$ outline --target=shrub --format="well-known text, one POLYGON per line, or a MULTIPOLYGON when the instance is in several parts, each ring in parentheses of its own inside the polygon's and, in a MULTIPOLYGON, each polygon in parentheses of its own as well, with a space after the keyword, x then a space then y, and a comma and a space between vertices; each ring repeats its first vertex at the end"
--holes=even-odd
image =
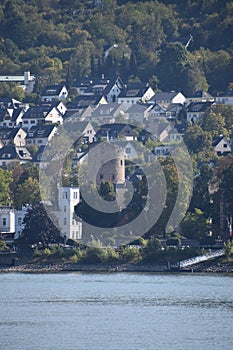
POLYGON ((78 261, 79 260, 77 255, 75 254, 73 255, 68 259, 73 263, 77 263, 78 261))
POLYGON ((140 250, 135 247, 131 247, 133 248, 128 248, 124 249, 123 254, 123 256, 122 257, 124 262, 137 262, 141 260, 141 255, 140 250))
POLYGON ((45 248, 44 250, 44 254, 48 256, 51 255, 51 250, 49 248, 45 248))
POLYGON ((37 257, 41 255, 41 254, 38 248, 37 247, 34 249, 33 256, 36 257, 37 257))

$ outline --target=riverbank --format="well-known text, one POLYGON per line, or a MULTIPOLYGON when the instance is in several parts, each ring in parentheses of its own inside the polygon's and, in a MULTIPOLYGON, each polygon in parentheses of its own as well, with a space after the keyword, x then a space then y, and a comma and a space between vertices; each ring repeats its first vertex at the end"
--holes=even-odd
POLYGON ((0 272, 9 272, 32 273, 46 273, 69 272, 83 272, 132 272, 164 272, 168 271, 166 264, 103 264, 105 263, 97 264, 83 264, 67 262, 55 262, 53 263, 35 263, 19 264, 16 266, 0 266, 0 272))
POLYGON ((117 264, 112 263, 104 264, 105 263, 97 264, 90 264, 66 262, 53 262, 49 263, 43 262, 44 263, 32 262, 25 262, 19 263, 15 266, 0 266, 0 272, 5 273, 13 272, 16 273, 47 273, 70 272, 139 272, 156 272, 160 273, 171 272, 215 273, 226 273, 233 274, 233 261, 227 262, 221 258, 217 258, 210 261, 197 264, 181 270, 169 270, 167 264, 146 263, 142 262, 137 263, 117 264))

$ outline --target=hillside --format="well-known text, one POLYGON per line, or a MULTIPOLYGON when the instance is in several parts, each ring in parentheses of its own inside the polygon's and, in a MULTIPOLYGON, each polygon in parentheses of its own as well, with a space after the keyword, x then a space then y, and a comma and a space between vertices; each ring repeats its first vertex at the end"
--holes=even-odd
POLYGON ((145 1, 134 1, 98 0, 94 1, 64 0, 2 0, 0 7, 0 75, 9 74, 20 74, 28 70, 37 76, 37 92, 49 81, 54 82, 66 81, 69 86, 75 85, 75 81, 83 77, 105 73, 106 76, 120 74, 124 81, 131 80, 150 80, 153 87, 163 90, 180 90, 188 94, 200 89, 208 90, 212 93, 225 90, 233 80, 232 44, 233 32, 233 1, 227 0, 145 1))

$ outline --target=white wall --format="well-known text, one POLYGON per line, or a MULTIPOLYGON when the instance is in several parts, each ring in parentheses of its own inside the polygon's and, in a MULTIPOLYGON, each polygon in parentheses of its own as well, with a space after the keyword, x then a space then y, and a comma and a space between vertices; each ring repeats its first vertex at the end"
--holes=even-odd
POLYGON ((75 207, 80 201, 80 192, 79 187, 58 187, 58 199, 59 221, 59 225, 62 231, 62 235, 66 235, 69 239, 82 239, 82 224, 80 220, 78 220, 75 214, 75 207))

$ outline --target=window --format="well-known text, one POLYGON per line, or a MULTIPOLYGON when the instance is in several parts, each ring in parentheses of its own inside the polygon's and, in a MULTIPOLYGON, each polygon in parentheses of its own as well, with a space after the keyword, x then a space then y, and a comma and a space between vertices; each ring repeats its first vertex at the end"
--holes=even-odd
POLYGON ((3 226, 6 226, 6 218, 3 218, 2 220, 3 226))
POLYGON ((64 206, 64 211, 66 214, 66 206, 64 206))
POLYGON ((73 195, 73 199, 77 199, 78 197, 78 192, 74 192, 73 195))
POLYGON ((224 146, 222 147, 227 148, 227 144, 226 143, 222 145, 224 146))
POLYGON ((127 146, 125 151, 127 154, 131 153, 131 149, 128 147, 127 146))
POLYGON ((103 174, 100 174, 100 180, 103 180, 103 174))
POLYGON ((67 192, 63 192, 63 196, 62 197, 63 199, 67 199, 67 192))
POLYGON ((68 219, 64 218, 63 223, 65 225, 67 225, 67 220, 68 219))
POLYGON ((20 216, 18 219, 18 225, 21 225, 22 223, 22 218, 20 216))

